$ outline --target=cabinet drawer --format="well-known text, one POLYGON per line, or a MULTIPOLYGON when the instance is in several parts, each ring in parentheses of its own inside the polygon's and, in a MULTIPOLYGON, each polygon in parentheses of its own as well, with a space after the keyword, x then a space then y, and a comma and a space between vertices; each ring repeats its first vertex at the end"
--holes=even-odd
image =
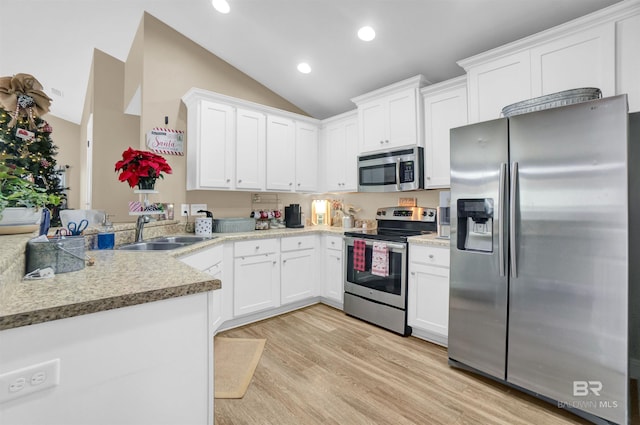
POLYGON ((449 267, 450 261, 450 250, 447 248, 439 248, 427 246, 415 245, 411 244, 409 252, 410 258, 410 262, 446 267, 449 267))
POLYGON ((279 252, 278 239, 260 239, 258 240, 253 240, 236 242, 234 245, 234 257, 243 257, 262 254, 276 253, 279 252))
POLYGON ((338 236, 326 236, 325 239, 325 247, 329 249, 333 249, 342 250, 343 248, 343 238, 338 236))
POLYGON ((315 247, 315 237, 311 235, 304 236, 300 236, 281 238, 281 250, 282 252, 298 250, 305 249, 311 249, 315 247))

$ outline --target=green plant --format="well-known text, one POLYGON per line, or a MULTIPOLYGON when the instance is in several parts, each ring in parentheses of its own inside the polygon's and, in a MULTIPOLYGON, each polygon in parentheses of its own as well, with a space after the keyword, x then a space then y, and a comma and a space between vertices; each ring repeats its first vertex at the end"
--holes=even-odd
POLYGON ((5 208, 10 207, 18 207, 39 208, 48 205, 58 205, 62 199, 59 196, 47 193, 45 189, 39 187, 29 179, 29 173, 23 168, 12 165, 8 165, 5 161, 7 155, 0 157, 1 160, 0 165, 0 219, 5 208))

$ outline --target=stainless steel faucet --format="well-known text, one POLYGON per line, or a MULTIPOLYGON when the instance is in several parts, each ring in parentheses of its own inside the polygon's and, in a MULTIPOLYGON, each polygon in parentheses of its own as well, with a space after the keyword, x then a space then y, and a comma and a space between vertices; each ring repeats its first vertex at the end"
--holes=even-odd
POLYGON ((143 241, 143 236, 144 224, 149 222, 150 220, 150 216, 146 215, 140 215, 137 220, 136 227, 135 238, 135 242, 139 242, 143 241))

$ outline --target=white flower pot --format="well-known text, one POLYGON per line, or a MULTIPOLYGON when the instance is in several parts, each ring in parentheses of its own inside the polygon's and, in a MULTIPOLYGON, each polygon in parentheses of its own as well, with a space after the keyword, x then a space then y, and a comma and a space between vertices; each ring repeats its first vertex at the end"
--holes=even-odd
POLYGON ((29 208, 23 207, 7 207, 2 212, 2 217, 0 220, 0 234, 30 233, 37 230, 42 216, 42 209, 29 208))

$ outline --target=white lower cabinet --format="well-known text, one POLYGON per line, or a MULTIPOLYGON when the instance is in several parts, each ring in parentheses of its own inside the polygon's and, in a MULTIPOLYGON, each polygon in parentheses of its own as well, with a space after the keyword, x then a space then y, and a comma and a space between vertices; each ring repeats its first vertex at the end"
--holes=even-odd
MULTIPOLYGON (((180 261, 192 267, 209 274, 215 279, 223 280, 223 245, 216 245, 185 256, 180 258, 180 261)), ((225 284, 221 288, 212 292, 213 311, 215 315, 212 321, 213 329, 217 330, 225 319, 223 302, 225 289, 229 290, 225 284)))
POLYGON ((414 335, 445 346, 447 345, 448 331, 449 289, 449 248, 444 248, 415 245, 411 244, 409 252, 408 316, 408 323, 413 329, 414 335))
POLYGON ((343 242, 341 237, 333 236, 325 236, 323 242, 323 272, 323 286, 322 295, 329 303, 335 307, 342 308, 343 304, 344 287, 343 268, 343 242))
POLYGON ((234 302, 233 315, 236 317, 280 306, 280 266, 277 239, 264 239, 266 240, 236 242, 234 248, 234 302))
POLYGON ((317 260, 316 237, 312 235, 307 236, 284 238, 281 241, 281 304, 286 304, 310 298, 317 295, 317 260))

